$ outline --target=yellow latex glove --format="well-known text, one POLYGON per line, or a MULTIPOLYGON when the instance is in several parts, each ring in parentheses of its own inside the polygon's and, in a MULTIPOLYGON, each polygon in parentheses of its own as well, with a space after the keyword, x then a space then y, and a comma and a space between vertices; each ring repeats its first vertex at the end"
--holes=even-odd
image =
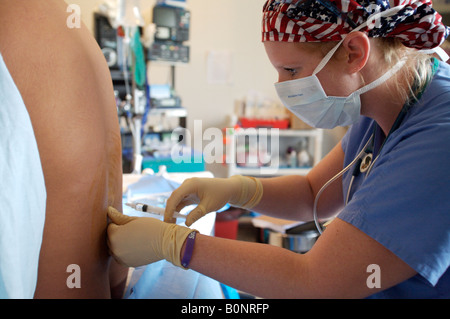
POLYGON ((157 219, 149 217, 130 217, 122 214, 112 207, 108 207, 108 216, 112 222, 107 228, 108 244, 111 254, 120 264, 131 267, 136 267, 153 263, 157 261, 165 259, 175 265, 184 269, 181 265, 181 258, 180 253, 187 236, 195 230, 173 224, 165 223, 157 219))
POLYGON ((180 210, 189 205, 198 204, 189 214, 185 223, 189 227, 196 221, 210 212, 216 211, 221 209, 228 203, 232 206, 247 209, 251 209, 259 203, 263 194, 263 188, 261 183, 258 179, 237 175, 230 178, 192 178, 187 180, 177 189, 172 193, 171 197, 167 200, 164 218, 165 222, 172 223, 176 220, 172 218, 174 212, 180 210))

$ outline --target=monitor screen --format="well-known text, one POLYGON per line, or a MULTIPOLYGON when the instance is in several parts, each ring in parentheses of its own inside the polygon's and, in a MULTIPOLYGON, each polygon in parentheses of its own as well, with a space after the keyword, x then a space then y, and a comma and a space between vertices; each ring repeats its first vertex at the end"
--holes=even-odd
POLYGON ((177 27, 177 12, 175 8, 159 6, 154 7, 153 16, 153 22, 158 26, 162 26, 166 27, 173 28, 177 27))

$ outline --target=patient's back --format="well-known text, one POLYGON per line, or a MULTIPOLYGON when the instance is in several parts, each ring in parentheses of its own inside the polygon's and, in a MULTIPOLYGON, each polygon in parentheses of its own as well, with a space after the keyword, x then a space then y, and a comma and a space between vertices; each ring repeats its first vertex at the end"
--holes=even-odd
POLYGON ((0 51, 23 98, 31 118, 37 141, 42 163, 47 192, 46 220, 39 264, 38 281, 35 298, 101 298, 110 296, 110 284, 108 276, 109 258, 106 244, 107 206, 112 205, 121 211, 121 153, 120 136, 114 97, 109 71, 97 44, 85 27, 71 29, 67 27, 67 4, 59 0, 32 0, 22 1, 0 0, 0 51), (66 281, 73 271, 70 265, 78 265, 82 288, 69 288, 66 281))

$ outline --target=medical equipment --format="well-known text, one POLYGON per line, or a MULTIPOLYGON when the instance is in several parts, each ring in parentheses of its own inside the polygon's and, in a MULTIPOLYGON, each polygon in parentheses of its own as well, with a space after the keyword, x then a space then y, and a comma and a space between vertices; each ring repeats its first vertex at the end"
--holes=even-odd
POLYGON ((146 24, 141 14, 140 4, 140 0, 118 0, 116 5, 115 18, 114 24, 118 31, 118 51, 119 59, 118 63, 123 74, 126 92, 124 109, 126 114, 126 119, 133 138, 133 173, 139 173, 142 171, 142 132, 145 124, 144 120, 150 105, 148 95, 146 73, 146 65, 144 49, 141 43, 141 29, 146 24))
POLYGON ((165 5, 156 5, 153 9, 153 21, 156 26, 155 41, 169 41, 181 43, 189 40, 190 27, 191 19, 191 15, 189 11, 183 8, 174 7, 165 5))
POLYGON ((158 4, 153 9, 153 22, 155 26, 155 31, 154 40, 148 53, 149 60, 154 61, 165 61, 173 63, 188 63, 190 60, 190 46, 183 44, 184 42, 189 41, 191 18, 191 12, 183 8, 171 6, 163 4, 158 4))
POLYGON ((141 9, 140 0, 117 0, 117 8, 116 25, 120 26, 129 27, 144 26, 145 24, 144 20, 141 14, 141 9))
POLYGON ((149 107, 149 102, 147 86, 147 77, 145 52, 141 42, 141 38, 145 24, 141 11, 140 0, 105 0, 99 6, 99 13, 95 15, 95 30, 96 38, 108 63, 116 92, 116 97, 119 114, 123 115, 132 137, 133 145, 133 173, 140 173, 142 166, 142 133, 149 107))
POLYGON ((162 61, 172 63, 190 63, 190 46, 185 45, 177 43, 164 42, 160 42, 156 42, 152 43, 151 48, 148 52, 148 59, 152 61, 162 61))
MULTIPOLYGON (((150 214, 156 214, 154 215, 164 216, 165 209, 160 207, 150 205, 141 203, 126 203, 126 205, 138 211, 150 214)), ((178 218, 185 219, 187 218, 187 216, 176 212, 173 215, 174 218, 178 218)))

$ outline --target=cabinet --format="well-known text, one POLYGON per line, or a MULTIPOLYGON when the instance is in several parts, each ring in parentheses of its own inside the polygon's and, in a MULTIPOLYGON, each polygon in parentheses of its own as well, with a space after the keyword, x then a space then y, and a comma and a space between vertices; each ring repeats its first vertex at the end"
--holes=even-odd
POLYGON ((318 129, 298 130, 285 129, 248 128, 244 129, 231 129, 227 131, 226 148, 228 171, 228 176, 237 175, 264 176, 299 175, 306 175, 314 165, 315 165, 322 159, 322 150, 323 130, 318 129))

